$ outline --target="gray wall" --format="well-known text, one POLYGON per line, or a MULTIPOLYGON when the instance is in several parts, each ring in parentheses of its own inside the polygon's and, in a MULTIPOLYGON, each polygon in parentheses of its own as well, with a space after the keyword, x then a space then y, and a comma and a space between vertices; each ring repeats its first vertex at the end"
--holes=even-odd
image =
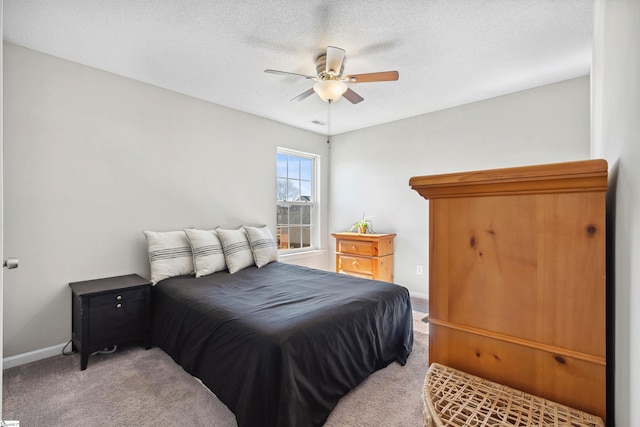
MULTIPOLYGON (((328 176, 328 150, 325 137, 168 91, 10 44, 5 44, 4 76, 5 136, 4 150, 5 252, 21 259, 20 268, 5 275, 4 310, 4 357, 58 345, 70 339, 71 311, 69 282, 130 273, 149 275, 143 230, 171 230, 189 227, 234 227, 243 224, 268 224, 275 233, 275 147, 280 146, 320 154, 323 160, 324 176, 328 176)), ((301 259, 306 265, 327 268, 327 253, 301 259)), ((325 200, 328 185, 325 179, 322 191, 325 200)), ((326 208, 322 216, 327 230, 326 208)))
POLYGON ((332 139, 331 160, 330 229, 343 231, 366 210, 366 215, 375 215, 373 221, 376 232, 397 232, 395 242, 395 282, 407 287, 415 294, 428 294, 428 203, 408 186, 409 179, 414 176, 524 165, 588 159, 590 154, 589 133, 589 77, 587 76, 466 105, 336 136, 332 139), (424 275, 416 275, 416 265, 424 266, 424 275))
POLYGON ((593 152, 595 157, 603 157, 609 161, 609 187, 608 194, 610 213, 608 233, 614 244, 606 249, 614 257, 613 270, 607 272, 614 288, 613 306, 615 331, 615 355, 607 361, 614 367, 615 426, 640 426, 640 379, 640 310, 640 206, 640 50, 637 45, 640 38, 640 2, 636 0, 603 1, 597 0, 595 10, 593 72, 592 76, 593 110, 593 152))

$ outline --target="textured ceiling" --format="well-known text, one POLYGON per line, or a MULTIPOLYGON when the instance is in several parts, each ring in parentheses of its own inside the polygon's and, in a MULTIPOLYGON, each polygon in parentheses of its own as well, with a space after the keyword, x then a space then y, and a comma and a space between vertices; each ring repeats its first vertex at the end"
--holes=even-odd
POLYGON ((265 68, 315 75, 315 59, 331 45, 346 49, 345 75, 398 69, 401 78, 395 82, 361 83, 349 86, 365 99, 355 106, 343 98, 331 105, 331 134, 336 134, 589 74, 591 61, 593 0, 376 0, 356 1, 308 0, 4 0, 4 39, 9 42, 307 130, 327 134, 328 105, 315 95, 297 103, 288 101, 311 87, 314 81, 264 73, 265 68))

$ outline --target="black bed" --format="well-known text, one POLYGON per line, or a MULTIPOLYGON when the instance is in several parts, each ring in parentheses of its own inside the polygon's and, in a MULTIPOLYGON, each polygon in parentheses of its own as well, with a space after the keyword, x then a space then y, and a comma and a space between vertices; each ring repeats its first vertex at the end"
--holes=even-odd
POLYGON ((235 414, 239 427, 277 426, 282 427, 321 426, 341 397, 372 373, 395 361, 404 365, 412 349, 413 329, 410 299, 407 289, 401 286, 276 262, 260 268, 253 266, 232 274, 225 271, 203 277, 181 276, 163 280, 154 286, 152 294, 154 311, 152 330, 152 342, 165 351, 188 372, 198 378, 235 414))

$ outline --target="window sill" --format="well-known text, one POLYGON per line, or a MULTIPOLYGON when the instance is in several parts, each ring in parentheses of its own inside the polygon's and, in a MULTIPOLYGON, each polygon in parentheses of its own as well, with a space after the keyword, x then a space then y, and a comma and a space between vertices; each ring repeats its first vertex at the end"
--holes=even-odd
POLYGON ((295 259, 313 257, 322 255, 326 253, 326 250, 322 249, 317 249, 313 250, 305 251, 279 254, 279 259, 284 260, 291 260, 295 259))

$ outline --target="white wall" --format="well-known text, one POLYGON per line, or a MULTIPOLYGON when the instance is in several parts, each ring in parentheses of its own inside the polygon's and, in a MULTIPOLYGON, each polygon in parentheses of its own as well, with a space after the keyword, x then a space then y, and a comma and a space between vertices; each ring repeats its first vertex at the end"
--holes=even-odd
POLYGON ((397 232, 395 243, 395 282, 405 286, 415 294, 428 294, 428 202, 408 187, 408 181, 412 176, 589 159, 589 76, 562 82, 349 133, 338 135, 332 138, 330 175, 332 182, 330 205, 330 228, 334 231, 345 231, 365 210, 367 215, 375 215, 373 221, 376 232, 397 232), (424 265, 424 274, 420 276, 416 274, 416 265, 424 265))
MULTIPOLYGON (((20 268, 5 276, 4 309, 4 356, 11 356, 60 344, 70 339, 71 329, 70 282, 129 273, 149 274, 143 230, 170 230, 188 227, 211 228, 216 226, 233 227, 243 224, 268 224, 275 233, 275 154, 277 145, 320 154, 324 165, 323 198, 327 191, 328 149, 325 137, 33 51, 5 43, 4 74, 5 145, 4 150, 5 252, 21 258, 20 268)), ((302 260, 306 265, 328 268, 325 254, 302 260)), ((323 214, 325 231, 328 216, 325 208, 323 214)))
POLYGON ((595 10, 593 72, 592 70, 593 154, 608 160, 610 176, 608 195, 613 235, 614 243, 608 250, 614 257, 614 270, 608 273, 613 280, 614 289, 615 356, 607 361, 614 366, 615 425, 622 427, 640 426, 640 373, 640 311, 640 196, 640 51, 638 44, 640 37, 640 2, 636 0, 597 0, 595 10))

